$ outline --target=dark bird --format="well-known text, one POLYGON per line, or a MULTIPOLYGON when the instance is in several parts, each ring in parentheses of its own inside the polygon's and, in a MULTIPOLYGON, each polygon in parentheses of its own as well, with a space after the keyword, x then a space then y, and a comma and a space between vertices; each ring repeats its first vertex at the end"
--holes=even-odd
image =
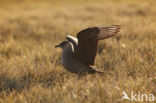
POLYGON ((61 63, 65 69, 71 72, 79 75, 84 74, 102 73, 104 73, 103 72, 93 68, 91 66, 95 65, 94 64, 96 53, 97 53, 98 41, 101 40, 111 37, 112 37, 119 33, 120 27, 119 25, 113 25, 113 26, 95 27, 85 29, 81 31, 77 34, 77 38, 76 38, 72 36, 66 36, 67 41, 64 41, 57 45, 55 45, 55 47, 59 47, 63 49, 63 51, 61 59, 61 63))

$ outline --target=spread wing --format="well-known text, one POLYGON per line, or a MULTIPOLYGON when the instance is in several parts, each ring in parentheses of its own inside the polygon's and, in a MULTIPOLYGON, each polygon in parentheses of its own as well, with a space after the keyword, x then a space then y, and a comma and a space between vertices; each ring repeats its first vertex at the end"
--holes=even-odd
POLYGON ((88 28, 79 32, 77 35, 78 41, 78 46, 76 50, 75 51, 75 56, 86 65, 94 65, 95 58, 97 50, 98 45, 98 41, 104 39, 111 37, 118 33, 120 29, 120 26, 118 25, 114 25, 112 26, 98 27, 88 28))

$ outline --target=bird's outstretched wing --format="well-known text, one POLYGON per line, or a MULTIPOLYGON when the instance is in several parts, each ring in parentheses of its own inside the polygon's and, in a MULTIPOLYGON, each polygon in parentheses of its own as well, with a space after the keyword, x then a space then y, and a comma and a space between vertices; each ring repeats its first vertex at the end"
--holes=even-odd
POLYGON ((95 58, 97 50, 98 42, 98 40, 100 40, 108 38, 113 36, 119 32, 120 28, 120 26, 118 25, 114 25, 112 26, 96 27, 88 28, 81 31, 77 34, 78 42, 78 46, 75 51, 75 56, 81 61, 85 64, 89 66, 90 65, 94 65, 95 58))

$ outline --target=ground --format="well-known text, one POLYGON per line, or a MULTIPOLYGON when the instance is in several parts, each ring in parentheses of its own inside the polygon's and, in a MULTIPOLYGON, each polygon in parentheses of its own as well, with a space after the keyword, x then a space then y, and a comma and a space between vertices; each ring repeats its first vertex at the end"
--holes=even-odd
MULTIPOLYGON (((138 95, 145 94, 149 95, 152 94, 156 97, 156 22, 156 6, 153 0, 84 0, 86 1, 80 0, 79 1, 73 0, 37 0, 20 0, 1 0, 0 3, 0 103, 131 103, 131 100, 122 100, 123 92, 124 91, 130 96, 132 91, 138 95), (121 32, 115 37, 99 42, 99 46, 95 64, 95 67, 100 70, 108 72, 110 74, 100 75, 97 74, 84 76, 77 81, 77 76, 65 70, 60 64, 61 49, 55 49, 54 45, 65 39, 66 34, 76 36, 77 32, 88 27, 114 25, 114 24, 121 25, 121 32)), ((146 103, 145 97, 143 103, 146 103)))

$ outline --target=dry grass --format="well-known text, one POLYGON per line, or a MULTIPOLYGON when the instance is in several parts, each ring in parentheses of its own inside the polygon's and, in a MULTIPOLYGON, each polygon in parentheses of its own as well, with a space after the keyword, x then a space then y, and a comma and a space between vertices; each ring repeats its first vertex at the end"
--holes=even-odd
POLYGON ((156 18, 156 6, 152 0, 144 0, 140 1, 132 0, 111 0, 109 1, 103 0, 95 1, 97 0, 81 1, 66 0, 55 2, 57 1, 33 1, 27 0, 22 2, 17 0, 8 2, 3 0, 0 3, 0 103, 132 103, 129 101, 121 100, 123 90, 130 94, 131 90, 137 93, 139 92, 148 94, 151 93, 156 96, 156 18), (102 70, 112 73, 112 75, 106 75, 102 76, 98 75, 89 75, 80 79, 80 80, 75 83, 77 76, 66 71, 60 64, 60 59, 61 49, 54 49, 54 45, 65 39, 65 35, 76 35, 77 32, 87 27, 103 25, 111 25, 114 24, 119 24, 123 26, 119 36, 100 42, 98 53, 96 59, 96 67, 102 70))

